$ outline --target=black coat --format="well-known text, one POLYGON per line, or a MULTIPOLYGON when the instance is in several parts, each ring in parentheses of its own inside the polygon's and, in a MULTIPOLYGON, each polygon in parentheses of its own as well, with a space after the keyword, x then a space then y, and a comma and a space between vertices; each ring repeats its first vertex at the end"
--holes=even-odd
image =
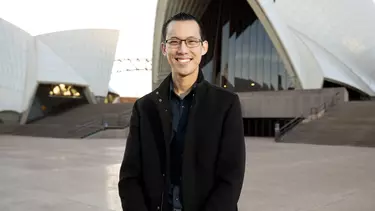
MULTIPOLYGON (((237 95, 222 88, 212 85, 203 79, 203 75, 200 71, 197 83, 196 93, 190 113, 184 143, 184 147, 182 171, 182 190, 184 211, 237 211, 237 203, 239 199, 243 183, 245 168, 245 144, 240 102, 237 95)), ((170 105, 168 97, 171 75, 169 75, 158 88, 149 94, 137 100, 134 105, 130 123, 130 127, 123 161, 120 170, 119 193, 124 211, 170 211, 167 200, 170 162, 169 143, 172 131, 170 105)))

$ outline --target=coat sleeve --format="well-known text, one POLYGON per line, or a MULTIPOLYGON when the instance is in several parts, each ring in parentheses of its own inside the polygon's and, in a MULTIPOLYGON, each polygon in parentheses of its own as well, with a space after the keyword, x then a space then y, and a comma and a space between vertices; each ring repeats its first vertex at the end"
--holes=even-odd
POLYGON ((246 153, 244 135, 243 123, 241 110, 241 106, 238 95, 235 95, 236 97, 227 113, 223 124, 221 144, 216 169, 216 182, 215 187, 208 199, 203 210, 206 211, 233 211, 237 210, 237 205, 242 188, 245 171, 246 153))
POLYGON ((118 186, 119 190, 119 194, 121 201, 123 211, 147 211, 147 210, 141 185, 141 152, 140 141, 139 114, 137 108, 137 101, 134 105, 131 116, 129 130, 128 138, 127 138, 125 151, 119 174, 119 181, 118 186))

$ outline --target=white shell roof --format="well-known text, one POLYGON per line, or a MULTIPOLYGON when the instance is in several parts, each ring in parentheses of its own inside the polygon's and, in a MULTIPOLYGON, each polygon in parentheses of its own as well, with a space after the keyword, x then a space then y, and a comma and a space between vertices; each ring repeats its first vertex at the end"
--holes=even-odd
POLYGON ((305 42, 319 62, 323 73, 324 77, 342 82, 355 87, 371 95, 375 95, 375 4, 374 0, 362 0, 358 1, 350 0, 282 0, 275 3, 278 12, 290 29, 299 35, 301 39, 305 42))

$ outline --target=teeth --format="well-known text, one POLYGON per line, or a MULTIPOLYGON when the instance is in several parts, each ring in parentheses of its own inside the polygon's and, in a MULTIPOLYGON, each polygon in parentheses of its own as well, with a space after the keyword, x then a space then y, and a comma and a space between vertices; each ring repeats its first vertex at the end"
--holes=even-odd
POLYGON ((176 59, 180 62, 185 63, 190 61, 190 59, 176 59))

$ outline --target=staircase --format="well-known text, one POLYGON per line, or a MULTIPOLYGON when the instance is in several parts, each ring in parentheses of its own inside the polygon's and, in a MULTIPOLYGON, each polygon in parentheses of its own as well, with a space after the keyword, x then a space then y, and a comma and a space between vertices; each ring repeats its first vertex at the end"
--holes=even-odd
POLYGON ((347 102, 336 106, 332 108, 319 119, 303 123, 297 125, 282 137, 281 142, 296 143, 318 144, 323 145, 347 145, 354 146, 375 147, 375 101, 355 101, 351 102, 347 102))
POLYGON ((88 104, 77 107, 56 115, 51 115, 44 118, 25 125, 0 125, 0 134, 14 135, 43 137, 66 138, 83 138, 106 128, 124 128, 128 126, 133 104, 131 103, 127 103, 123 104, 88 104))

